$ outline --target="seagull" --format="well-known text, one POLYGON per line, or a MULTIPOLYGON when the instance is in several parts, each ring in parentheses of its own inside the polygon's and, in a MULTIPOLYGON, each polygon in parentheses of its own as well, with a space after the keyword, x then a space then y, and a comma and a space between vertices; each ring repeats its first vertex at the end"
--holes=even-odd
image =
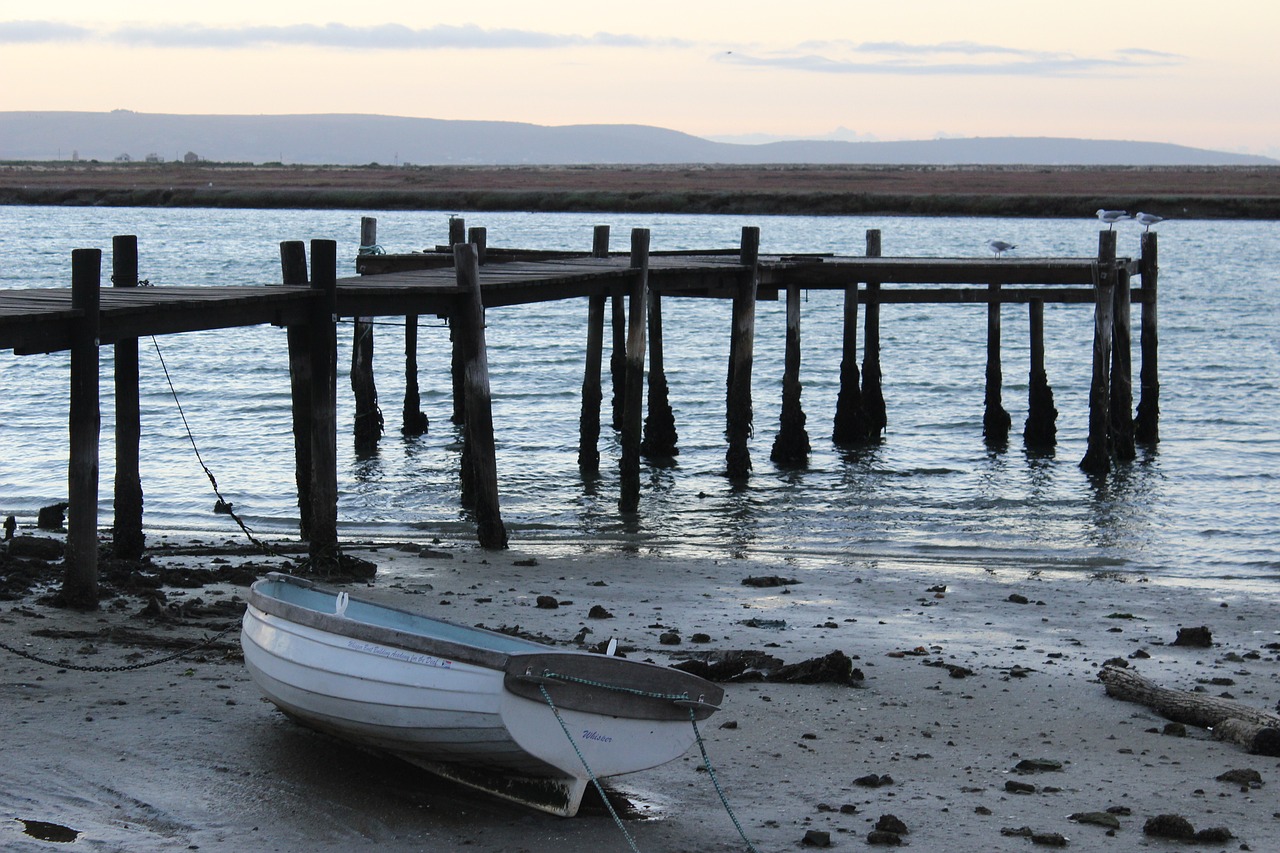
POLYGON ((1133 218, 1140 224, 1144 226, 1144 230, 1149 230, 1151 226, 1163 221, 1163 217, 1157 215, 1139 212, 1133 218))
POLYGON ((1110 231, 1116 222, 1127 220, 1132 218, 1126 211, 1120 210, 1112 210, 1100 209, 1096 211, 1097 217, 1103 222, 1108 224, 1110 231))
POLYGON ((996 257, 1000 257, 1005 251, 1015 249, 1016 245, 1000 240, 990 240, 986 243, 994 253, 996 257))

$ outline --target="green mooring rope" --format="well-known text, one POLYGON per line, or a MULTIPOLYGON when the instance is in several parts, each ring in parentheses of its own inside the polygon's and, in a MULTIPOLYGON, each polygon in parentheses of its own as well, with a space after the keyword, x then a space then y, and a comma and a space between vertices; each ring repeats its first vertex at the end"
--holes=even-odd
MULTIPOLYGON (((697 725, 695 708, 689 707, 689 716, 704 765, 725 810, 750 853, 759 853, 746 835, 740 822, 729 803, 712 766, 701 734, 697 725)), ((688 692, 677 694, 663 694, 550 672, 543 672, 544 678, 580 684, 633 695, 670 701, 690 701, 688 692)), ((627 831, 578 747, 544 685, 538 685, 542 695, 555 714, 557 720, 605 803, 618 826, 635 852, 639 853, 631 836, 627 831)))
POLYGON ((590 780, 596 788, 605 804, 615 823, 626 839, 633 853, 640 853, 633 838, 624 825, 609 799, 601 784, 590 767, 554 703, 544 685, 539 685, 539 689, 543 697, 553 712, 565 735, 572 746, 579 760, 588 773, 590 780))

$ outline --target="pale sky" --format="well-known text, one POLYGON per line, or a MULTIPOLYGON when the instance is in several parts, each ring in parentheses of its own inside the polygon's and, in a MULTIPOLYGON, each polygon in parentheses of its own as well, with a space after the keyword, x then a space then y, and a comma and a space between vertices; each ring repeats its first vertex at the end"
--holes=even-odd
POLYGON ((470 1, 224 0, 189 4, 176 0, 60 0, 44 3, 0 1, 0 110, 112 110, 196 114, 364 113, 454 119, 509 120, 540 124, 629 123, 654 125, 710 137, 762 134, 788 138, 822 137, 842 127, 842 138, 925 139, 941 136, 1066 136, 1167 142, 1280 157, 1280 5, 1273 0, 1124 0, 1055 2, 992 0, 649 0, 643 3, 573 0, 470 1))

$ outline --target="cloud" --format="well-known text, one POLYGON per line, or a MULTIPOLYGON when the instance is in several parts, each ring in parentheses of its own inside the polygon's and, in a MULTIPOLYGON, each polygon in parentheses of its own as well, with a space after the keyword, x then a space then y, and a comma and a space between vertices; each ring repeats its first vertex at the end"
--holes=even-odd
POLYGON ((691 43, 675 38, 652 38, 618 33, 565 34, 513 29, 487 29, 474 25, 451 26, 443 25, 418 29, 391 23, 355 27, 337 23, 270 26, 212 27, 194 23, 166 25, 131 25, 94 29, 52 22, 15 21, 0 23, 0 42, 49 42, 92 39, 134 47, 163 48, 246 49, 265 47, 292 46, 362 50, 531 49, 535 50, 576 47, 652 48, 657 47, 690 47, 691 43))
POLYGON ((1123 49, 1106 56, 1082 56, 1067 52, 1034 51, 1013 47, 964 41, 918 44, 899 42, 875 42, 824 41, 800 43, 792 50, 753 55, 729 51, 717 57, 720 61, 753 67, 774 68, 825 74, 879 74, 913 76, 945 75, 1066 77, 1127 74, 1184 63, 1185 57, 1175 54, 1136 48, 1123 49))
POLYGON ((0 44, 24 44, 79 40, 92 36, 92 31, 80 26, 55 22, 22 20, 24 21, 0 21, 0 44))

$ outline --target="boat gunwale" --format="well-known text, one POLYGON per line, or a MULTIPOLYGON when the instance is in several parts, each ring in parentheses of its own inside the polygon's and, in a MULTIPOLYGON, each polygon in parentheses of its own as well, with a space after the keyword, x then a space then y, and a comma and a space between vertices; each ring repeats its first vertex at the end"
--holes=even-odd
MULTIPOLYGON (((504 670, 511 654, 351 619, 334 613, 325 613, 269 595, 258 588, 263 584, 273 582, 284 583, 324 594, 337 594, 306 579, 273 572, 251 586, 247 596, 249 606, 262 612, 306 627, 355 640, 388 646, 499 671, 504 670)), ((491 631, 422 615, 408 610, 356 598, 363 604, 482 635, 492 635, 507 642, 517 638, 491 631)), ((528 650, 551 650, 550 646, 521 640, 528 645, 528 650)))

